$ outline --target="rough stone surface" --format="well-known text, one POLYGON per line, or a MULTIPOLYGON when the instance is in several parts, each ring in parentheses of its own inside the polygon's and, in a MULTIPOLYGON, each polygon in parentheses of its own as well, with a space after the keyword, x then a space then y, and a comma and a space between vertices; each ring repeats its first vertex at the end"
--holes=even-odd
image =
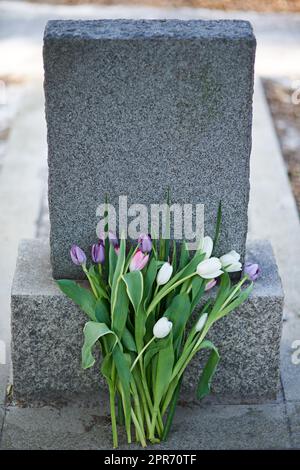
POLYGON ((8 360, 6 364, 0 364, 0 406, 5 403, 6 393, 7 387, 9 378, 10 366, 9 362, 8 360))
MULTIPOLYGON (((296 402, 289 402, 286 404, 288 419, 289 417, 289 423, 291 435, 291 440, 293 448, 300 449, 300 401, 296 402)), ((299 395, 298 393, 298 397, 299 399, 299 395)))
POLYGON ((62 397, 68 393, 89 391, 97 387, 99 376, 95 370, 82 371, 81 366, 81 360, 82 330, 87 318, 74 304, 61 293, 52 277, 50 264, 48 243, 36 240, 21 241, 12 292, 11 306, 12 310, 12 355, 14 388, 17 397, 24 398, 33 395, 40 397, 62 397))
POLYGON ((86 250, 94 242, 97 221, 96 207, 104 201, 106 192, 111 203, 118 207, 118 195, 128 195, 128 206, 134 203, 164 203, 166 187, 170 186, 175 203, 205 204, 205 228, 207 233, 212 233, 219 200, 223 201, 223 223, 220 250, 235 249, 244 256, 247 227, 247 212, 249 192, 249 160, 251 145, 253 70, 255 51, 255 40, 250 23, 243 21, 190 21, 168 20, 158 21, 104 20, 100 21, 50 21, 46 27, 44 45, 46 115, 48 127, 49 199, 51 230, 51 255, 54 277, 76 277, 79 273, 69 260, 68 253, 71 244, 76 243, 86 250))
MULTIPOLYGON (((14 373, 14 391, 16 398, 28 401, 37 398, 49 400, 53 398, 63 398, 69 395, 87 392, 98 389, 99 384, 99 373, 96 367, 87 371, 81 370, 80 362, 82 339, 82 328, 87 317, 68 299, 59 290, 51 276, 48 245, 38 240, 25 241, 20 244, 19 257, 12 292, 12 358, 14 373)), ((222 356, 222 360, 213 382, 217 396, 229 397, 231 401, 257 401, 268 398, 275 398, 278 387, 279 365, 279 353, 283 296, 271 248, 267 242, 258 242, 250 244, 247 257, 254 261, 259 260, 263 270, 263 275, 257 282, 249 300, 243 307, 216 325, 211 337, 220 350, 222 356)), ((194 388, 198 375, 199 364, 198 359, 186 374, 185 387, 188 391, 194 388)))
POLYGON ((4 406, 2 405, 0 405, 0 449, 2 448, 1 444, 2 438, 2 432, 4 424, 5 414, 4 406))
MULTIPOLYGON (((192 450, 203 449, 289 449, 291 445, 286 414, 283 405, 251 405, 203 406, 187 404, 185 406, 179 405, 177 409, 171 432, 167 441, 155 446, 149 447, 157 450, 180 449, 192 450)), ((22 408, 10 405, 7 409, 2 441, 2 449, 111 449, 112 445, 110 420, 107 410, 104 414, 101 406, 82 406, 82 402, 61 407, 48 406, 30 408, 22 408)), ((120 449, 128 449, 124 433, 120 429, 119 436, 120 449)), ((129 449, 141 449, 138 445, 133 443, 129 449)))
POLYGON ((283 384, 285 397, 287 401, 300 401, 300 365, 299 361, 300 357, 300 323, 299 318, 293 318, 291 315, 286 322, 285 320, 282 336, 281 353, 281 379, 283 384))

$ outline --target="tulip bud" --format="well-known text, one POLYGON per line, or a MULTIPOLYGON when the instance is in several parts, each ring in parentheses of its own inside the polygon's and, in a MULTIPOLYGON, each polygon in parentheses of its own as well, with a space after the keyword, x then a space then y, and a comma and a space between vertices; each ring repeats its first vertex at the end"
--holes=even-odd
POLYGON ((113 232, 109 231, 108 234, 109 240, 111 244, 112 244, 115 249, 118 249, 119 247, 119 242, 118 238, 113 232))
POLYGON ((107 231, 109 232, 102 232, 99 237, 100 241, 105 247, 105 240, 108 235, 109 241, 114 248, 115 253, 118 255, 119 253, 120 247, 118 237, 111 231, 107 231))
POLYGON ((213 250, 213 241, 210 236, 205 236, 203 239, 201 248, 201 252, 206 254, 204 259, 206 259, 210 258, 211 255, 213 250))
POLYGON ((215 257, 213 257, 208 259, 204 260, 198 264, 197 269, 197 274, 201 277, 205 279, 212 279, 217 277, 224 273, 221 269, 221 263, 219 259, 215 257))
POLYGON ((148 253, 151 251, 152 247, 152 243, 151 236, 150 234, 146 235, 147 234, 141 234, 138 240, 140 250, 144 253, 148 253))
POLYGON ((233 272, 241 271, 243 265, 239 262, 240 258, 240 254, 238 254, 235 250, 231 250, 231 251, 224 255, 220 257, 220 259, 222 266, 226 271, 230 273, 233 272))
POLYGON ((157 285, 160 286, 166 284, 170 279, 172 275, 173 270, 173 266, 168 262, 165 262, 160 269, 157 275, 156 282, 157 280, 157 285))
POLYGON ((137 250, 135 254, 133 256, 130 262, 129 268, 130 272, 134 271, 141 270, 144 268, 147 263, 149 259, 149 254, 145 255, 141 250, 137 250))
POLYGON ((173 325, 172 322, 169 321, 167 317, 161 317, 155 324, 153 328, 153 334, 156 338, 161 339, 165 337, 169 334, 171 330, 173 325))
POLYGON ((92 245, 91 255, 92 257, 93 262, 99 264, 103 264, 105 259, 105 249, 102 241, 98 241, 100 242, 97 244, 92 245))
POLYGON ((259 265, 255 263, 246 263, 244 270, 244 273, 247 274, 251 281, 256 281, 259 276, 261 275, 261 269, 259 265))
POLYGON ((208 291, 214 287, 217 283, 216 279, 213 279, 209 281, 205 286, 205 291, 208 291))
POLYGON ((195 327, 195 330, 198 332, 202 331, 202 330, 204 327, 208 317, 208 313, 205 313, 201 315, 195 327))
POLYGON ((71 258, 74 264, 79 265, 85 265, 86 263, 86 256, 82 249, 79 247, 75 245, 74 244, 71 248, 70 253, 71 258))

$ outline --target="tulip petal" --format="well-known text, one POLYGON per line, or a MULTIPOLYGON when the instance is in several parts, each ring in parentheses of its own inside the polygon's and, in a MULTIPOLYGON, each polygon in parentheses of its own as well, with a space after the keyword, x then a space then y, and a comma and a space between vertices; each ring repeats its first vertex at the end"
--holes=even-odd
POLYGON ((205 259, 209 259, 212 253, 213 249, 213 241, 210 236, 205 236, 203 240, 201 252, 202 250, 202 253, 205 253, 205 259))

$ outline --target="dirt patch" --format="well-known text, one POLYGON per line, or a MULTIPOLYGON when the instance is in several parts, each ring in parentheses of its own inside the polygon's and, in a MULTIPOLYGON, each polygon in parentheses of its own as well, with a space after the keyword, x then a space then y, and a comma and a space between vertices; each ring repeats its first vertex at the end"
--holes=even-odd
POLYGON ((31 0, 32 2, 39 3, 73 4, 85 4, 89 3, 103 5, 142 5, 166 7, 192 7, 227 10, 237 10, 246 11, 250 10, 262 12, 300 12, 300 0, 217 0, 31 0))
POLYGON ((266 79, 263 81, 266 95, 270 108, 273 117, 274 123, 279 140, 283 156, 287 165, 288 174, 291 182, 292 188, 299 212, 300 214, 300 79, 281 78, 283 79, 266 79))

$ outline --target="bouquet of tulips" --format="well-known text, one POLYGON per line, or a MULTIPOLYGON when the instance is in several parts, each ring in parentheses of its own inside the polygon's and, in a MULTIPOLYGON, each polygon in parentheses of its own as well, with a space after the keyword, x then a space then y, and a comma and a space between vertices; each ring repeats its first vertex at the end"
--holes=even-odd
POLYGON ((126 246, 126 241, 109 232, 93 246, 91 252, 93 263, 88 268, 86 254, 77 246, 73 246, 70 253, 73 262, 82 267, 90 285, 88 289, 70 280, 57 280, 61 290, 83 309, 89 318, 84 328, 84 343, 82 349, 82 364, 84 369, 94 366, 93 347, 100 347, 102 355, 101 372, 107 381, 109 392, 113 442, 114 447, 118 446, 117 423, 125 427, 128 443, 132 443, 132 430, 136 440, 145 448, 148 439, 152 444, 166 438, 171 426, 185 369, 196 354, 205 349, 210 351, 208 360, 202 371, 197 388, 197 398, 201 399, 209 393, 211 380, 219 360, 219 354, 215 345, 205 337, 214 323, 231 312, 246 300, 252 288, 251 276, 246 274, 233 286, 229 274, 241 270, 240 255, 233 250, 219 258, 213 255, 219 234, 221 214, 219 207, 215 240, 206 235, 191 257, 186 242, 178 250, 175 242, 166 239, 152 240, 150 235, 141 235, 135 248, 126 246), (214 295, 205 294, 206 302, 201 301, 202 295, 217 286, 214 295), (195 309, 197 314, 192 316, 195 309))

